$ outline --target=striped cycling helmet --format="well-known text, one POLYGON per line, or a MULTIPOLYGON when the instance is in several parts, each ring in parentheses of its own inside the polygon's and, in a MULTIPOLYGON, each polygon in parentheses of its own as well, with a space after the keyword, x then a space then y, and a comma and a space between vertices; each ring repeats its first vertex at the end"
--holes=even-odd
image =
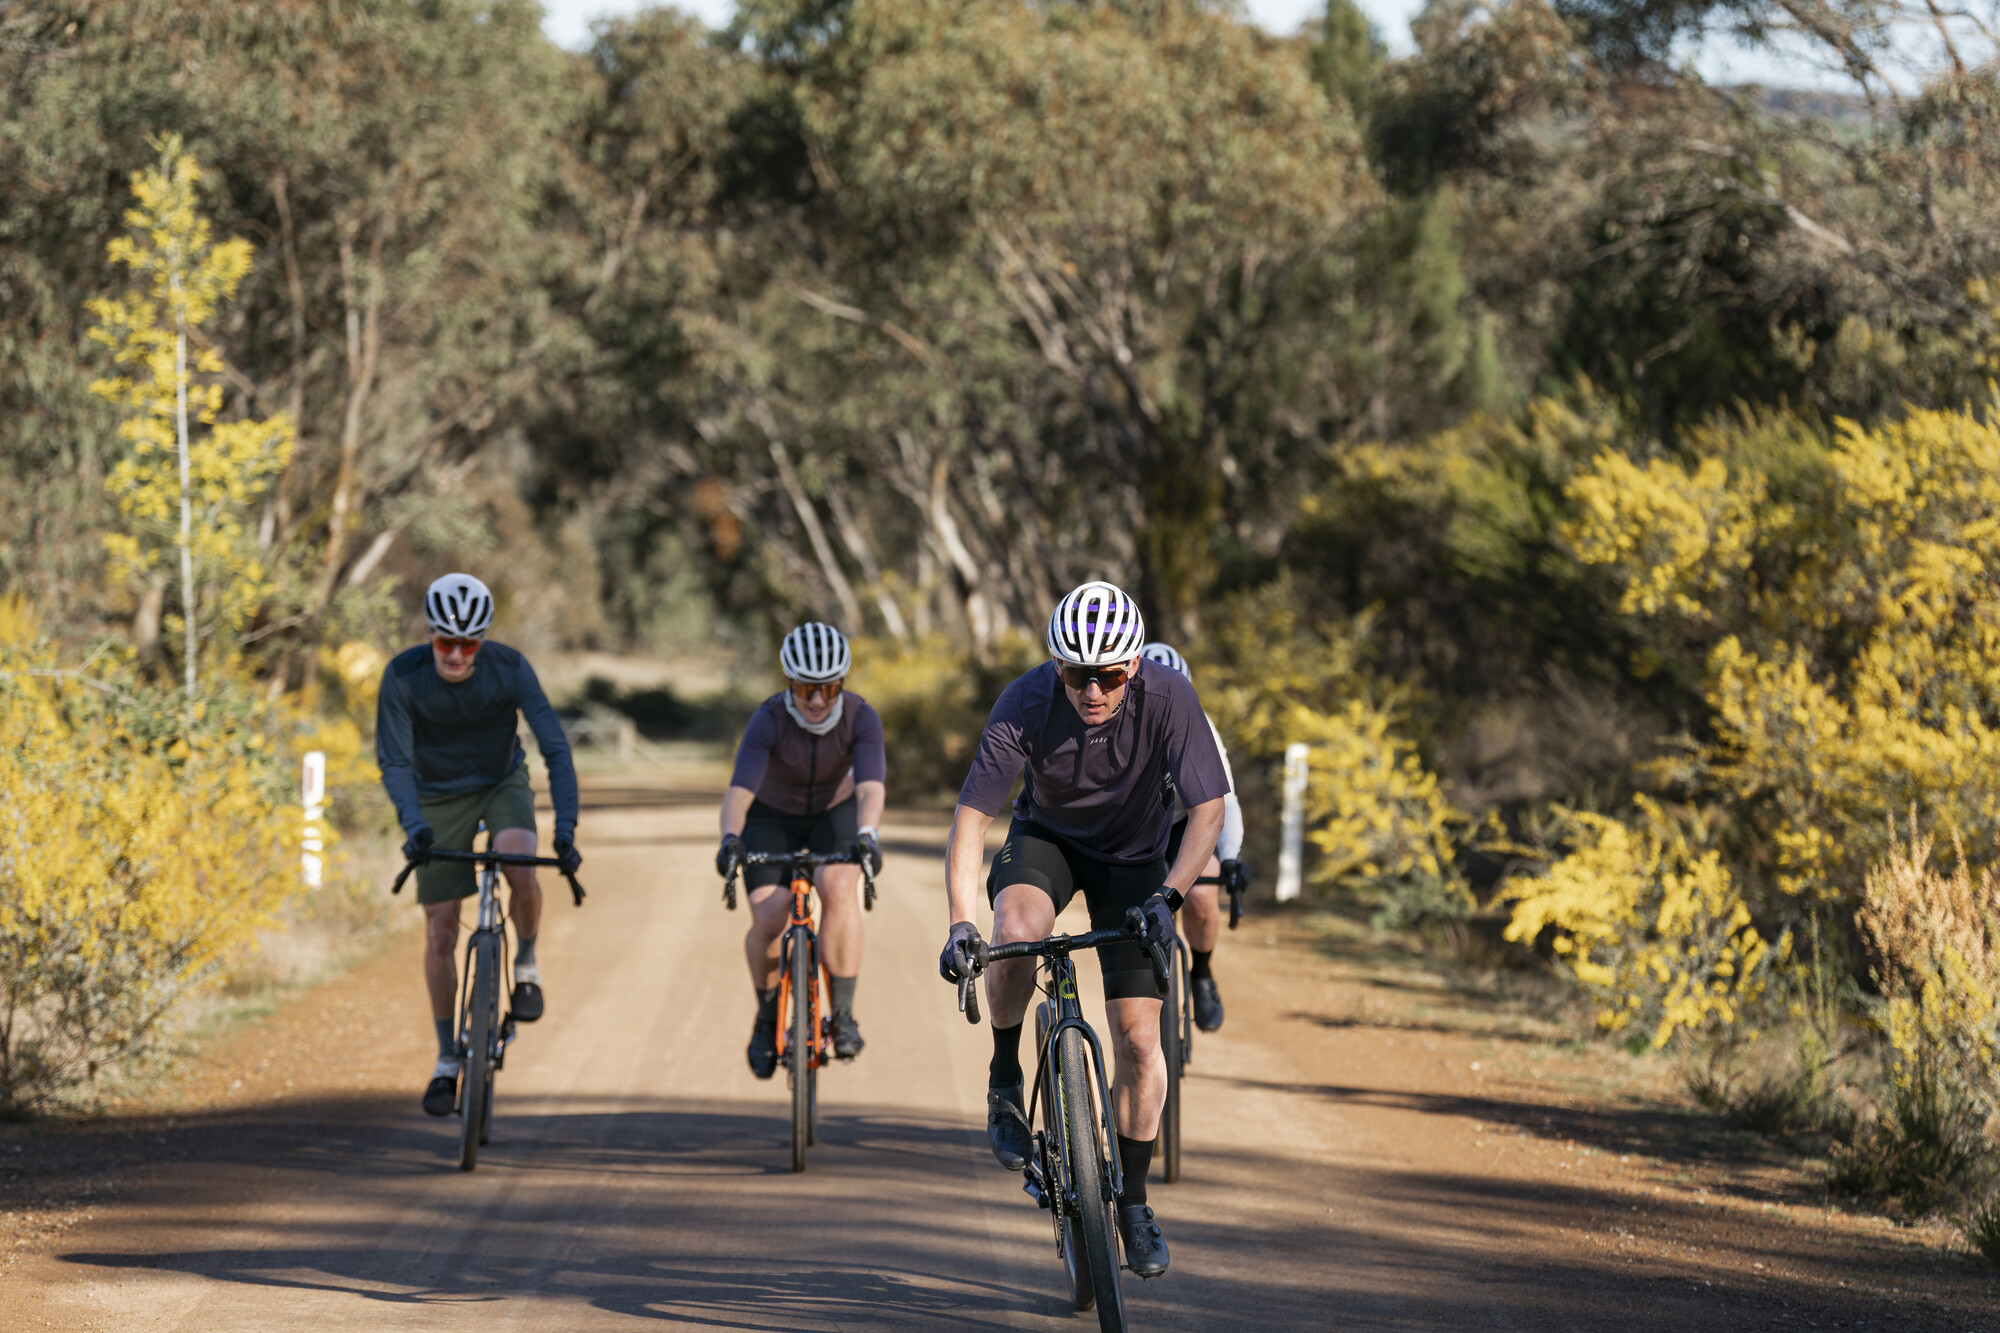
POLYGON ((1191 681, 1191 671, 1184 657, 1169 644, 1159 641, 1144 644, 1140 651, 1141 657, 1168 667, 1178 672, 1191 681))
POLYGON ((1143 618, 1133 598, 1114 585, 1104 581, 1090 581, 1079 586, 1060 600, 1048 624, 1047 645, 1053 658, 1078 666, 1103 666, 1128 661, 1137 656, 1146 636, 1143 618))
POLYGON ((493 620, 494 599, 488 587, 478 578, 462 573, 451 573, 437 579, 430 585, 425 597, 427 623, 433 632, 454 636, 472 638, 483 637, 493 620))
POLYGON ((819 622, 808 622, 798 627, 785 637, 781 647, 781 668, 788 679, 804 683, 827 682, 842 679, 850 669, 851 657, 848 642, 836 628, 819 622))

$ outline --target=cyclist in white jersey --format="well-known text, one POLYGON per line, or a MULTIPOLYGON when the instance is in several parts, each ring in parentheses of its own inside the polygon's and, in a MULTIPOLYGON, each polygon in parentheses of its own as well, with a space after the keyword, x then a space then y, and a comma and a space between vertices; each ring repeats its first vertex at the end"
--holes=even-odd
MULTIPOLYGON (((1192 958, 1189 974, 1196 1026, 1205 1032, 1215 1032, 1223 1025, 1224 1007, 1211 971, 1211 956, 1220 938, 1221 920, 1216 883, 1198 883, 1189 892, 1179 921, 1192 958)), ((1224 799, 1224 822, 1215 853, 1201 873, 1204 879, 1221 879, 1224 886, 1247 887, 1249 873, 1240 859, 1245 827, 1223 738, 1210 716, 1208 722, 1231 789, 1224 799)), ((1176 670, 1192 683, 1191 671, 1183 656, 1168 643, 1156 641, 1143 645, 1140 656, 1176 670)), ((1177 858, 1189 814, 1177 791, 1172 796, 1174 822, 1167 857, 1170 864, 1177 858)))

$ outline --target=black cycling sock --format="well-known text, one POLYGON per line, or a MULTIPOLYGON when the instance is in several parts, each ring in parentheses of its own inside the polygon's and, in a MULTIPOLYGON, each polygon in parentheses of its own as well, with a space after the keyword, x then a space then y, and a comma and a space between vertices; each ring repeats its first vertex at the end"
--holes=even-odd
POLYGON ((1018 1023, 1010 1027, 1002 1027, 996 1024, 992 1028, 994 1051, 989 1067, 989 1086, 995 1088, 1011 1088, 1024 1083, 1024 1075, 1019 1059, 1019 1045, 1024 1024, 1018 1023))
POLYGON ((1147 1203, 1146 1181, 1154 1151, 1156 1140, 1138 1141, 1119 1134, 1117 1143, 1124 1188, 1118 1199, 1122 1207, 1147 1203))
POLYGON ((534 966, 536 961, 535 952, 538 937, 524 937, 519 940, 515 962, 516 969, 534 966))
POLYGON ((831 1012, 838 1014, 852 1014, 854 994, 858 976, 840 977, 829 974, 828 984, 831 1012))
POLYGON ((1213 951, 1190 950, 1191 957, 1190 980, 1197 980, 1211 978, 1210 964, 1213 951))
POLYGON ((448 1019, 434 1019, 440 1058, 452 1058, 456 1056, 456 1043, 453 1021, 448 1019))
POLYGON ((774 987, 769 989, 758 989, 758 1019, 775 1023, 777 1005, 780 992, 779 988, 774 987))

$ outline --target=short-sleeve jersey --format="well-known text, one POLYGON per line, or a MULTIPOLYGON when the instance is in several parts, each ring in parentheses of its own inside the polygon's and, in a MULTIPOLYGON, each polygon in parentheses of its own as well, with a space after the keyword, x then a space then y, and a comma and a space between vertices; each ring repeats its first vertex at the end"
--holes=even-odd
POLYGON ((758 800, 787 815, 817 814, 829 807, 851 771, 855 783, 886 780, 885 738, 878 713, 858 695, 850 692, 841 695, 841 718, 823 735, 813 735, 790 716, 782 692, 765 701, 748 722, 738 750, 730 785, 752 791, 758 800))
POLYGON ((1190 807, 1225 796, 1231 788, 1214 736, 1192 685, 1175 670, 1142 659, 1116 714, 1098 726, 1087 726, 1068 698, 1054 663, 1045 663, 1010 683, 994 707, 960 795, 960 804, 997 816, 1016 777, 1025 769, 1028 778, 1014 805, 1015 814, 1052 832, 1092 859, 1125 866, 1162 858, 1172 829, 1167 779, 1190 807))

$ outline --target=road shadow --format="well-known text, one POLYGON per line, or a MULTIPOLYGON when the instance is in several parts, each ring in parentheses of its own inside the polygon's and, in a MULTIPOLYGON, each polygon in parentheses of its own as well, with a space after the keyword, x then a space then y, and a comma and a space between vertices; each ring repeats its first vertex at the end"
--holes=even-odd
MULTIPOLYGON (((1743 1168, 1753 1166, 1796 1167, 1797 1157, 1770 1141, 1697 1110, 1644 1105, 1571 1107, 1467 1094, 1428 1093, 1346 1085, 1231 1078, 1190 1071, 1190 1077, 1235 1087, 1315 1099, 1333 1104, 1371 1107, 1474 1120, 1540 1139, 1569 1143, 1610 1155, 1641 1155, 1669 1165, 1743 1168)), ((1784 1190, 1770 1190, 1739 1180, 1720 1189, 1758 1202, 1824 1203, 1825 1190, 1794 1170, 1781 1173, 1792 1185, 1784 1190)))
MULTIPOLYGON (((1083 1328, 1058 1294, 1061 1278, 1042 1218, 1025 1199, 993 1230, 967 1192, 990 1190, 980 1127, 884 1106, 828 1114, 806 1178, 791 1177, 783 1115, 738 1103, 587 1103, 585 1109, 504 1114, 477 1174, 454 1170, 451 1126, 421 1122, 377 1099, 354 1099, 267 1117, 202 1117, 156 1128, 153 1147, 193 1167, 164 1172, 117 1203, 139 1217, 121 1245, 78 1246, 59 1258, 79 1268, 188 1274, 232 1288, 340 1294, 357 1326, 371 1307, 445 1307, 528 1301, 702 1330, 1083 1328), (250 1178, 233 1167, 272 1168, 285 1191, 317 1206, 260 1218, 258 1244, 205 1245, 250 1178), (480 1209, 471 1239, 427 1246, 423 1239, 468 1206, 480 1209), (750 1234, 755 1253, 715 1253, 750 1234)), ((1705 1221, 1696 1205, 1652 1202, 1648 1224, 1633 1219, 1631 1195, 1601 1186, 1311 1163, 1273 1144, 1194 1152, 1186 1182, 1152 1191, 1177 1259, 1161 1283, 1126 1283, 1135 1326, 1150 1329, 1673 1329, 1696 1327, 1894 1327, 1907 1330, 1993 1327, 1987 1277, 1943 1256, 1925 1279, 1951 1310, 1837 1287, 1909 1283, 1909 1251, 1845 1249, 1774 1222, 1733 1251, 1803 1275, 1786 1284, 1641 1252, 1639 1229, 1705 1221), (1556 1227, 1603 1244, 1547 1242, 1556 1227)), ((1237 1082, 1260 1090, 1508 1122, 1538 1121, 1548 1109, 1485 1099, 1437 1099, 1345 1087, 1237 1082)))

